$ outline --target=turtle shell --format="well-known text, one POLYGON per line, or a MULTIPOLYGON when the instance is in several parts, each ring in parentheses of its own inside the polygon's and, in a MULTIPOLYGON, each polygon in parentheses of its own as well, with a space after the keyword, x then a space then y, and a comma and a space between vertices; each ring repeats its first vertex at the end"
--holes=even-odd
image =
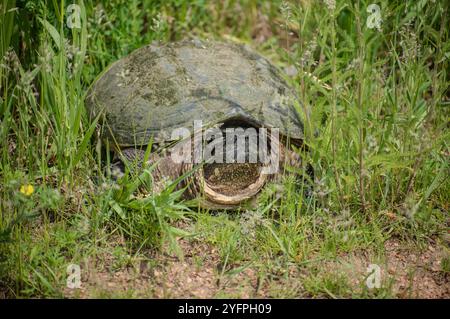
POLYGON ((279 128, 281 134, 296 139, 303 139, 303 126, 296 109, 299 104, 295 94, 282 77, 280 71, 267 60, 244 45, 211 41, 187 40, 165 44, 152 44, 138 49, 114 63, 101 74, 89 89, 86 100, 86 106, 91 117, 103 112, 108 128, 103 130, 103 137, 116 143, 120 146, 145 145, 152 139, 156 142, 170 141, 172 130, 183 127, 193 130, 195 120, 201 120, 204 128, 231 120, 244 121, 258 127, 279 128))

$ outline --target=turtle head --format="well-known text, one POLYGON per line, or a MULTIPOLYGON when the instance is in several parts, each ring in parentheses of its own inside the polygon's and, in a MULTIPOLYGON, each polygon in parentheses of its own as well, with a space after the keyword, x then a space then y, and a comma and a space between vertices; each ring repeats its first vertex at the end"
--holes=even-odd
POLYGON ((268 139, 267 134, 262 134, 260 128, 250 122, 242 120, 229 120, 222 125, 210 134, 205 134, 205 146, 203 151, 204 159, 204 164, 200 172, 199 177, 206 200, 214 206, 229 207, 235 207, 257 195, 266 183, 269 177, 271 172, 267 170, 268 163, 264 154, 264 146, 269 152, 271 143, 267 143, 268 139))

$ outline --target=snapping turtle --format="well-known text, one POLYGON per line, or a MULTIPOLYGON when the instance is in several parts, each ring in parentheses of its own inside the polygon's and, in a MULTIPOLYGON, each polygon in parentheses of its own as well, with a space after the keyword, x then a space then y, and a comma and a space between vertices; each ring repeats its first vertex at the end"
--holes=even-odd
POLYGON ((166 44, 153 43, 137 50, 116 62, 103 72, 87 92, 86 104, 91 117, 103 113, 104 125, 102 138, 111 142, 121 161, 136 161, 142 164, 145 152, 145 146, 151 144, 154 151, 147 160, 155 166, 152 172, 154 189, 161 189, 167 180, 174 180, 199 164, 194 174, 180 182, 179 187, 186 187, 185 197, 200 197, 202 206, 210 208, 232 208, 257 195, 267 181, 278 177, 284 170, 286 163, 297 168, 301 168, 301 159, 291 146, 301 146, 303 138, 303 125, 295 108, 298 102, 295 94, 282 78, 280 71, 267 60, 244 45, 210 41, 187 40, 166 44), (225 132, 232 132, 235 136, 212 139, 225 132), (181 161, 174 158, 174 149, 185 157, 181 161), (264 145, 271 156, 260 156, 264 145), (195 136, 200 136, 201 147, 198 152, 195 136), (267 170, 268 163, 276 170, 267 170), (256 139, 250 138, 251 133, 256 133, 256 139))

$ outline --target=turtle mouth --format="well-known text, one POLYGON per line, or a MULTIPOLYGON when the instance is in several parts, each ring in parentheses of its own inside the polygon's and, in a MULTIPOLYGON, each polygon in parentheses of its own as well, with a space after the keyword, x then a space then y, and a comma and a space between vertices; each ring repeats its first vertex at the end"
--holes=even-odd
MULTIPOLYGON (((241 203, 255 196, 262 188, 265 184, 267 179, 267 175, 262 173, 263 164, 258 157, 258 150, 259 136, 252 140, 248 137, 237 136, 230 140, 228 137, 224 139, 221 150, 223 153, 223 162, 206 161, 203 167, 201 175, 203 189, 207 199, 213 203, 228 206, 237 206, 241 203), (226 162, 232 153, 233 162, 226 162), (237 145, 240 137, 243 144, 237 145), (230 142, 232 145, 225 145, 230 142), (244 145, 243 149, 238 149, 244 145), (238 159, 240 155, 241 160, 238 159)), ((220 127, 225 136, 228 129, 242 129, 246 130, 250 128, 257 130, 257 128, 247 122, 234 120, 225 123, 220 127)))
POLYGON ((213 163, 205 165, 203 169, 204 191, 208 199, 213 202, 224 205, 237 205, 253 197, 259 192, 266 182, 267 175, 261 173, 261 164, 255 163, 236 163, 232 164, 222 163, 213 163))

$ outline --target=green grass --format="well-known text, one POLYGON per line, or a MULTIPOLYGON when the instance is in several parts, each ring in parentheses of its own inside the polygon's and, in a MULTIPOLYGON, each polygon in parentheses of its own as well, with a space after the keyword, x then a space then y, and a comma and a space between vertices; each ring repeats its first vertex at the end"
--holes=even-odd
MULTIPOLYGON (((396 276, 385 277, 380 289, 368 290, 363 277, 356 279, 332 265, 353 254, 365 254, 363 270, 371 263, 384 263, 386 240, 395 240, 419 253, 430 245, 443 248, 441 276, 448 276, 449 174, 449 77, 448 1, 380 1, 382 21, 380 31, 366 27, 368 1, 336 1, 335 9, 321 1, 258 1, 254 0, 206 1, 120 1, 77 2, 81 8, 81 29, 68 29, 66 22, 68 1, 10 1, 2 0, 0 8, 0 295, 9 298, 66 296, 67 265, 74 263, 88 269, 112 273, 144 263, 151 269, 161 266, 153 257, 159 254, 173 254, 182 260, 185 252, 177 243, 179 237, 213 247, 218 256, 215 273, 219 289, 215 296, 243 297, 242 290, 225 290, 228 281, 243 274, 246 269, 254 269, 258 281, 255 289, 267 297, 386 298, 399 296, 393 285, 396 276), (134 50, 155 40, 172 41, 194 36, 248 43, 280 67, 295 70, 288 79, 302 101, 298 108, 305 124, 305 141, 310 151, 302 151, 305 162, 315 167, 314 195, 305 198, 288 176, 281 191, 274 186, 266 188, 255 210, 236 212, 210 212, 191 207, 179 200, 181 194, 169 187, 159 195, 144 197, 140 190, 149 185, 149 168, 139 177, 126 175, 115 183, 111 180, 109 146, 100 141, 97 122, 88 120, 84 104, 86 90, 106 66, 134 50), (28 195, 20 192, 23 185, 33 185, 34 192, 28 195)), ((138 291, 109 291, 94 287, 91 295, 102 297, 126 297, 153 296, 151 282, 143 294, 138 291)), ((195 256, 194 265, 200 271, 208 262, 209 255, 195 256)))

